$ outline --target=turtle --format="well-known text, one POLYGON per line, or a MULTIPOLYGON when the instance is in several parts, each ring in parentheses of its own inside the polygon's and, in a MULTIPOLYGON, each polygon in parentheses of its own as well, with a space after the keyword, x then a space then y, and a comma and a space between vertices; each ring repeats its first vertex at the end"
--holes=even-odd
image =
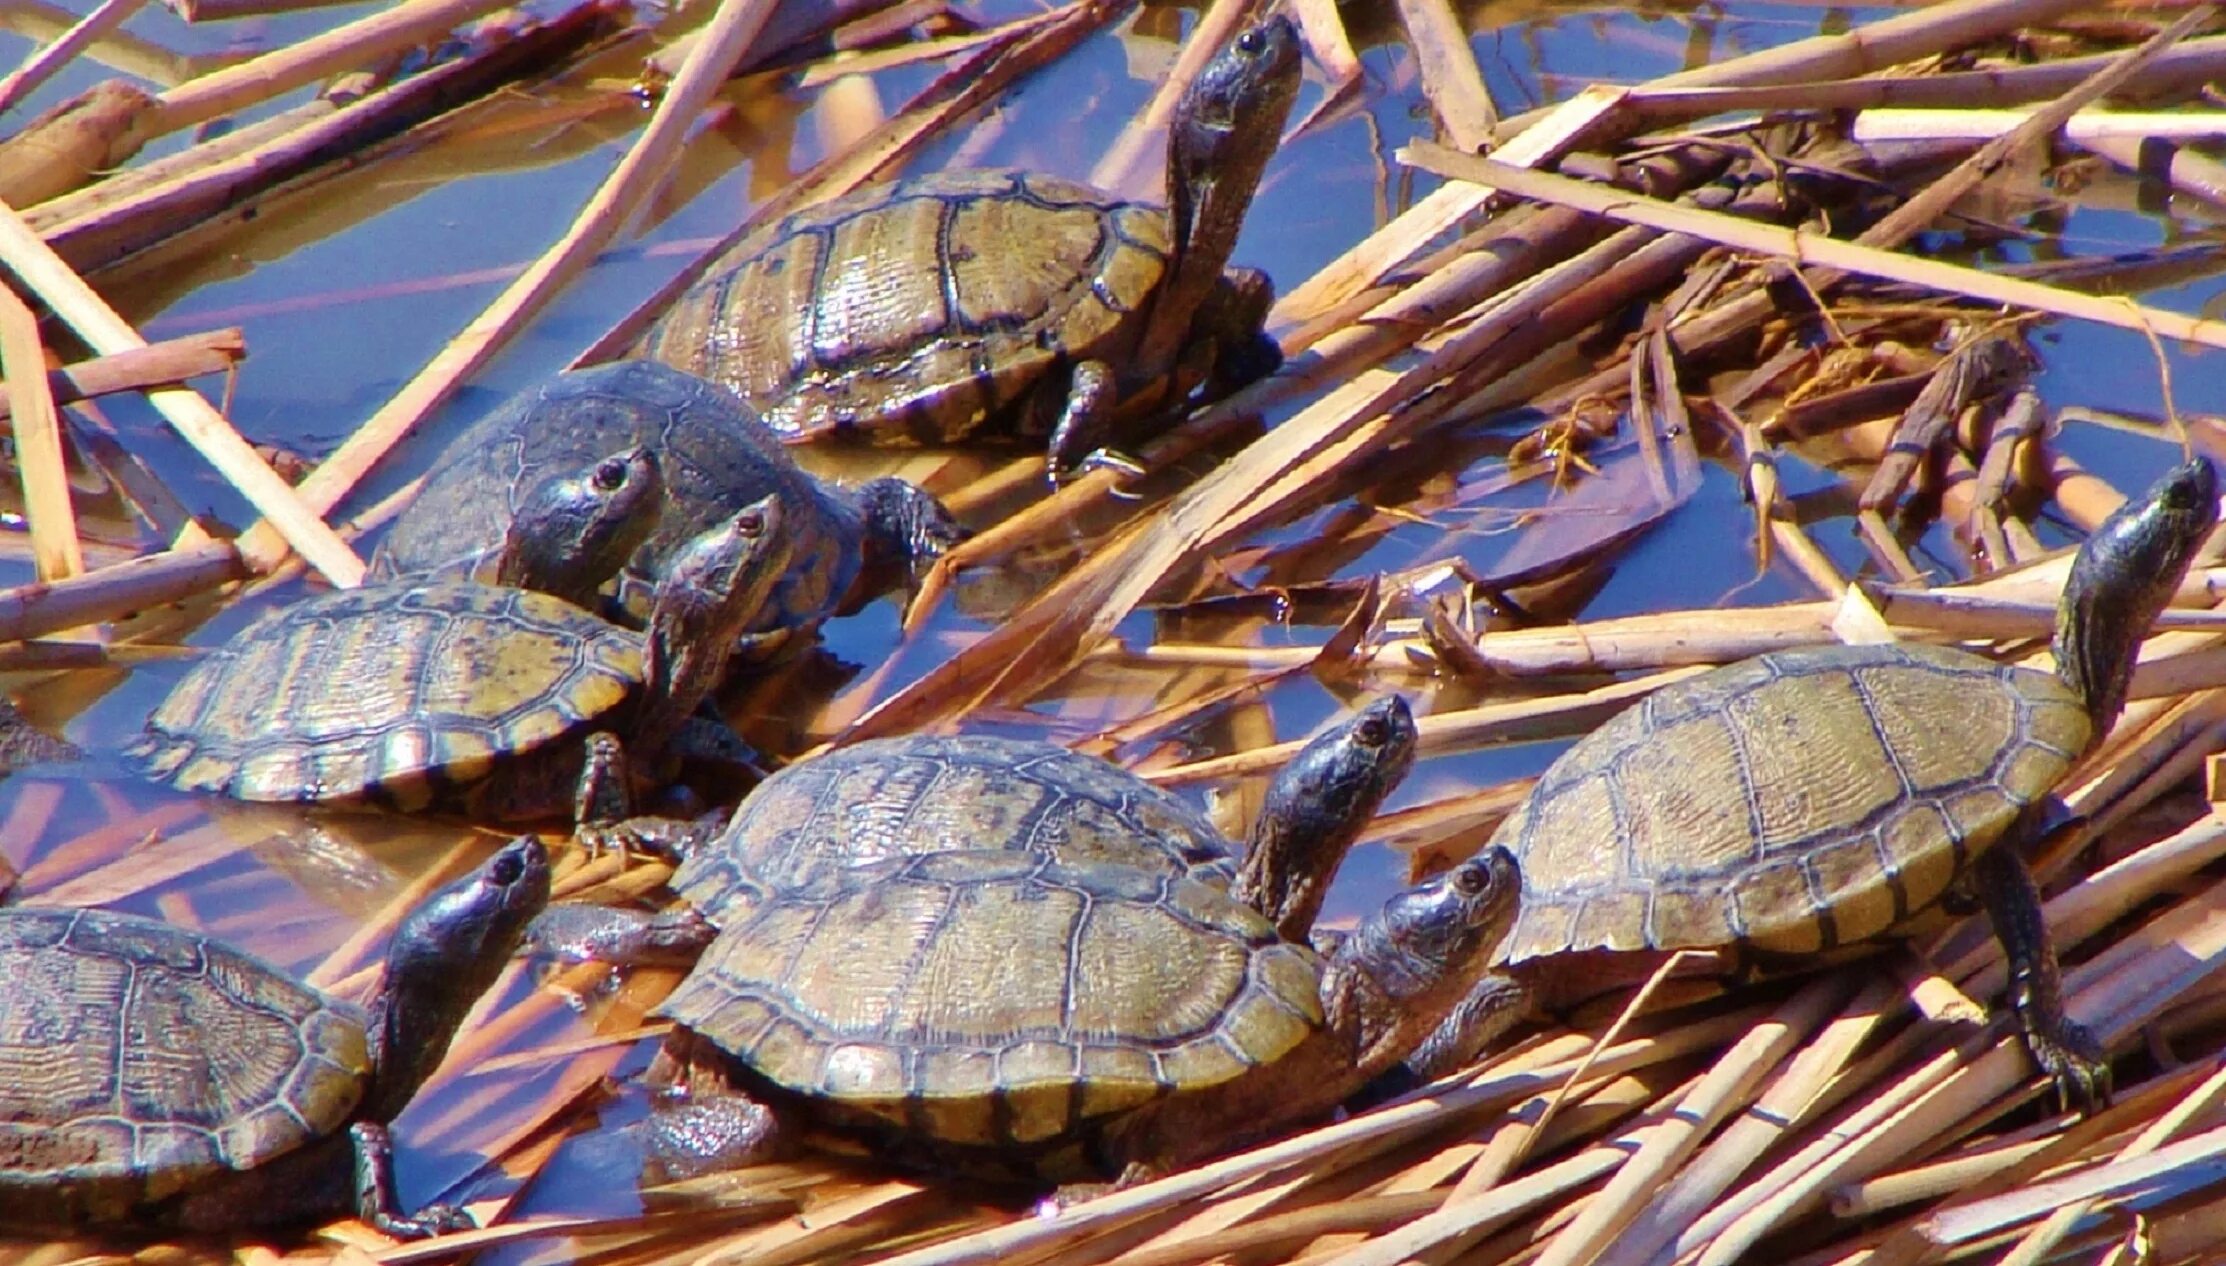
MULTIPOLYGON (((634 633, 540 590, 462 581, 389 582, 312 596, 270 613, 188 670, 125 752, 149 776, 183 789, 261 801, 375 803, 404 811, 451 807, 497 822, 536 819, 612 799, 594 783, 614 762, 587 756, 623 734, 635 767, 660 774, 697 706, 722 675, 735 645, 789 559, 781 502, 769 495, 698 536, 670 566, 658 590, 648 633, 634 633)), ((546 486, 557 503, 569 487, 599 492, 595 483, 551 479, 546 486)), ((546 538, 529 525, 521 537, 546 538)))
POLYGON ((329 996, 254 956, 200 934, 147 917, 85 909, 11 907, 0 912, 0 1229, 50 1232, 94 1225, 230 1233, 318 1221, 352 1212, 389 1236, 416 1238, 472 1227, 462 1210, 436 1204, 405 1215, 395 1203, 387 1128, 442 1059, 468 1009, 495 979, 550 892, 546 853, 538 840, 523 836, 415 908, 394 931, 381 984, 367 1009, 329 996))
POLYGON ((1279 774, 1244 859, 1188 806, 1103 762, 1043 744, 965 736, 877 741, 802 762, 773 776, 674 877, 693 909, 654 919, 559 905, 537 922, 534 940, 561 953, 636 961, 676 948, 703 955, 661 1012, 678 1023, 650 1075, 671 1090, 644 1125, 649 1174, 666 1179, 772 1159, 801 1139, 870 1147, 884 1160, 928 1169, 956 1164, 978 1177, 1030 1183, 1110 1176, 1131 1180, 1329 1110, 1431 1030, 1475 978, 1512 913, 1513 863, 1495 853, 1396 898, 1322 956, 1306 940, 1328 879, 1366 819, 1414 758, 1415 724, 1395 696, 1315 740, 1279 774))
MULTIPOLYGON (((744 657, 761 660, 832 615, 847 613, 920 571, 965 536, 963 529, 935 497, 903 479, 881 477, 853 488, 823 482, 800 467, 750 407, 728 388, 652 361, 626 360, 560 373, 515 395, 456 436, 436 460, 424 489, 396 520, 370 561, 372 578, 488 578, 513 526, 543 481, 611 449, 639 445, 657 455, 664 473, 662 515, 616 575, 609 616, 638 627, 646 622, 655 582, 692 537, 766 494, 780 497, 792 559, 744 639, 744 657)), ((593 611, 601 603, 591 589, 559 594, 593 611)))
POLYGON ((1169 208, 1136 203, 1078 182, 1019 169, 954 169, 866 187, 788 216, 736 243, 644 331, 631 352, 731 385, 787 440, 847 435, 885 445, 1048 438, 1051 471, 1062 475, 1110 440, 1116 424, 1172 415, 1199 385, 1219 395, 1273 370, 1281 357, 1262 331, 1273 293, 1265 273, 1224 267, 1301 80, 1299 40, 1290 20, 1277 15, 1244 30, 1204 68, 1172 112, 1166 169, 1169 208))
POLYGON ((1600 726, 1555 760, 1488 841, 1518 859, 1524 892, 1501 972, 1488 976, 1448 1030, 1417 1051, 1409 1070, 1426 1080, 1459 1065, 1531 1003, 1572 996, 1576 980, 1620 977, 1614 959, 1684 949, 1737 949, 1762 962, 1815 954, 1901 930, 1954 890, 1972 892, 1984 906, 2011 964, 2011 998, 2026 1049, 2066 1103, 2089 1107, 2108 1098, 2110 1072, 2101 1043, 2064 1013, 2057 964, 2023 853, 2065 819, 2051 791, 2110 728, 2122 708, 2138 645, 2218 519, 2216 474, 2199 458, 2177 467, 2106 520, 2078 551, 2057 612, 2053 674, 2006 665, 1958 648, 1912 644, 1838 645, 1772 652, 1669 685, 1600 726))
POLYGON ((685 905, 656 915, 586 904, 553 905, 530 933, 535 948, 569 959, 628 963, 692 960, 737 910, 759 904, 765 891, 796 891, 828 871, 912 854, 996 848, 1035 853, 1068 862, 1105 863, 1235 890, 1238 899, 1261 909, 1288 940, 1307 938, 1337 863, 1386 796, 1412 767, 1418 733, 1406 701, 1390 694, 1370 703, 1308 744, 1273 780, 1243 853, 1197 808, 1114 764, 1052 743, 987 735, 918 735, 863 741, 790 765, 767 778, 724 820, 706 826, 637 818, 628 823, 630 839, 681 857, 670 885, 685 905))

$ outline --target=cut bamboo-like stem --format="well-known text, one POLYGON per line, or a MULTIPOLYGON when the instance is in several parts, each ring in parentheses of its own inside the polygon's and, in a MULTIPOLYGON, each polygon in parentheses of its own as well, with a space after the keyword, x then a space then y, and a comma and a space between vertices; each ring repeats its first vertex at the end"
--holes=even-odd
MULTIPOLYGON (((189 443, 202 453, 269 522, 276 537, 260 560, 266 567, 281 557, 279 542, 292 547, 336 585, 351 586, 360 581, 364 566, 345 542, 297 497, 218 412, 195 392, 179 386, 149 391, 148 400, 189 443)), ((0 206, 0 259, 95 351, 107 355, 147 346, 147 342, 44 243, 11 208, 0 206)))
POLYGON ((0 287, 0 370, 6 373, 6 393, 13 419, 17 455, 37 573, 43 583, 79 576, 86 569, 76 527, 56 405, 48 387, 44 353, 35 315, 10 288, 0 287))
POLYGON ((45 83, 56 73, 71 63, 85 48, 120 25, 143 6, 145 0, 103 0, 91 12, 56 39, 41 48, 26 60, 23 65, 0 80, 0 112, 6 111, 45 83))

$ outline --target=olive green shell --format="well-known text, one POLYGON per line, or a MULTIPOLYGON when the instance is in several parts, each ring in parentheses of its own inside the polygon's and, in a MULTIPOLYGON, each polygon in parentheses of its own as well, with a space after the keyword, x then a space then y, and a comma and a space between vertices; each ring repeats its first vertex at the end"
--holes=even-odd
POLYGON ((743 401, 722 387, 652 362, 624 361, 562 373, 516 395, 459 434, 435 461, 425 488, 396 521, 370 562, 372 577, 483 578, 522 503, 541 482, 632 446, 648 446, 658 458, 666 492, 656 528, 610 587, 635 625, 646 623, 652 591, 672 557, 702 532, 769 494, 777 494, 795 551, 752 633, 807 631, 828 617, 850 588, 860 567, 864 525, 852 497, 804 472, 743 401))
POLYGON ((745 798, 726 829, 679 868, 672 880, 674 890, 717 926, 736 900, 800 887, 828 868, 860 865, 898 856, 965 850, 1009 849, 1053 857, 1064 862, 1122 864, 1146 872, 1186 877, 1226 888, 1234 878, 1235 848, 1199 810, 1108 762, 1044 742, 970 735, 902 737, 861 742, 785 767, 745 798))
POLYGON ((337 1130, 351 1118, 371 1072, 363 1016, 249 955, 150 918, 81 910, 15 909, 0 912, 0 978, 9 982, 0 1014, 0 1224, 124 1221, 133 1209, 185 1190, 219 1171, 248 1169, 337 1130))
POLYGON ((406 811, 450 803, 494 817, 525 818, 569 810, 576 768, 542 780, 524 776, 518 758, 550 753, 633 704, 643 683, 642 639, 556 598, 522 590, 457 582, 386 584, 321 594, 272 612, 191 668, 149 719, 146 732, 126 751, 150 776, 180 788, 260 801, 376 801, 406 811))
POLYGON ((898 444, 1045 435, 1058 412, 1022 407, 1053 367, 1085 358, 1117 360, 1139 334, 1147 301, 1168 270, 1169 232, 1165 212, 1057 177, 1003 170, 963 170, 873 186, 800 212, 739 243, 663 314, 632 352, 732 386, 786 439, 849 431, 876 442, 898 444))
POLYGON ((1213 885, 1124 866, 1072 863, 1014 850, 931 853, 818 875, 813 882, 742 911, 659 1011, 720 1046, 775 1086, 837 1109, 886 1120, 943 1143, 988 1146, 1049 1144, 1068 1138, 1084 1123, 1167 1095, 1214 1086, 1281 1057, 1323 1026, 1318 963, 1312 951, 1281 941, 1270 923, 1213 885))
POLYGON ((1772 952, 1811 952, 1874 936, 1934 902, 1969 860, 2000 837, 2023 808, 2050 792, 2088 742, 2091 724, 2079 697, 2052 675, 2004 666, 1959 650, 1914 644, 1809 648, 1763 655, 1669 686, 1601 726, 1560 757, 1492 839, 1511 850, 1522 867, 1521 912, 1505 953, 1513 963, 1570 950, 1630 950, 1750 946, 1772 952))

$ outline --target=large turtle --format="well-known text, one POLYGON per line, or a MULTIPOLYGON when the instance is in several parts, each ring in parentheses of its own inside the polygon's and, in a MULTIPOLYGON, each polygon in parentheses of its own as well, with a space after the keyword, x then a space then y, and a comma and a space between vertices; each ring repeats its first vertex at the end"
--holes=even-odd
POLYGON ((1057 177, 1009 170, 953 170, 866 188, 796 213, 735 245, 647 331, 633 352, 723 382, 740 392, 785 439, 847 433, 885 444, 1048 436, 1052 469, 1061 473, 1109 440, 1116 419, 1173 412, 1201 382, 1221 392, 1272 370, 1276 354, 1261 332, 1273 293, 1264 273, 1225 269, 1251 198, 1297 91, 1300 42, 1289 20, 1277 15, 1240 33, 1201 73, 1174 111, 1169 130, 1165 211, 1057 177))
MULTIPOLYGON (((391 582, 314 596, 268 614, 187 672, 126 751, 149 775, 178 787, 252 800, 379 803, 406 811, 449 806, 488 820, 527 820, 576 810, 591 799, 592 777, 612 763, 586 757, 622 735, 635 767, 657 774, 788 561, 781 504, 769 496, 700 535, 670 566, 659 585, 647 634, 633 633, 537 589, 459 581, 391 582)), ((596 480, 557 477, 546 484, 558 505, 569 490, 592 495, 605 491, 596 480)), ((614 563, 631 552, 600 548, 582 553, 614 563)), ((551 535, 528 524, 519 537, 545 545, 551 535)))
POLYGON ((535 927, 541 945, 577 956, 640 958, 675 949, 704 955, 663 1010, 680 1025, 652 1076, 680 1089, 647 1123, 651 1173, 670 1178, 779 1156, 800 1137, 871 1145, 884 1160, 1028 1180, 1139 1174, 1229 1147, 1328 1110, 1427 1034, 1472 983, 1510 914, 1511 864, 1498 854, 1394 899, 1321 960, 1305 941, 1330 875, 1383 796, 1412 763, 1415 729, 1403 702, 1388 698, 1310 744, 1277 778, 1241 865, 1218 833, 1179 801, 1104 763, 1047 745, 971 737, 872 742, 795 765, 769 780, 674 878, 695 909, 656 918, 557 906, 535 927))
POLYGON ((351 1212, 388 1234, 411 1239, 472 1226, 463 1211, 436 1204, 407 1216, 396 1209, 386 1128, 440 1062, 470 1006, 493 982, 550 892, 544 848, 530 837, 512 841, 469 876, 432 895, 401 922, 388 949, 385 975, 367 1011, 323 994, 252 956, 190 931, 144 917, 74 909, 0 909, 0 1228, 42 1230, 120 1223, 223 1233, 321 1220, 351 1212))
POLYGON ((1808 954, 1875 937, 1903 925, 1960 883, 1977 890, 2012 966, 2010 995, 2029 1052, 2066 1100, 2089 1105, 2107 1096, 2110 1072, 2099 1042, 2064 1014, 2056 962, 2023 853, 2061 813, 2049 792, 2119 716, 2139 643, 2218 518, 2216 475, 2199 458, 2175 469, 2108 519, 2078 551, 2057 613, 2054 674, 2007 666, 1959 649, 1918 645, 1833 646, 1768 653, 1667 687, 1607 722, 1559 757, 1490 840, 1520 861, 1523 906, 1506 951, 1508 972, 1488 978, 1451 1029, 1416 1055, 1415 1071, 1429 1077, 1455 1066, 1537 994, 1567 996, 1570 979, 1618 974, 1600 956, 1735 947, 1771 954, 1808 954))
POLYGON ((1386 695, 1309 743, 1272 781, 1243 853, 1195 807, 1115 765, 1047 742, 982 735, 912 736, 864 741, 781 769, 754 790, 723 825, 670 827, 651 818, 634 819, 628 830, 644 842, 684 856, 671 884, 686 906, 656 915, 583 904, 559 904, 537 921, 531 938, 538 947, 564 957, 626 963, 692 959, 737 910, 762 902, 764 892, 800 890, 830 870, 923 853, 993 849, 1023 851, 1071 863, 1113 864, 1229 889, 1269 917, 1288 940, 1306 939, 1338 861, 1414 761, 1417 728, 1404 699, 1386 695))
MULTIPOLYGON (((437 458, 425 488, 396 521, 370 562, 372 577, 488 578, 522 512, 545 480, 614 450, 640 445, 656 455, 663 473, 663 513, 610 585, 628 624, 645 623, 656 581, 692 537, 765 496, 778 496, 791 545, 790 563, 748 631, 744 653, 755 659, 900 582, 963 537, 963 530, 934 497, 900 478, 874 479, 854 489, 824 483, 800 467, 752 410, 727 388, 653 362, 624 361, 559 374, 520 393, 459 434, 437 458)), ((593 595, 566 593, 567 598, 596 610, 593 595)))

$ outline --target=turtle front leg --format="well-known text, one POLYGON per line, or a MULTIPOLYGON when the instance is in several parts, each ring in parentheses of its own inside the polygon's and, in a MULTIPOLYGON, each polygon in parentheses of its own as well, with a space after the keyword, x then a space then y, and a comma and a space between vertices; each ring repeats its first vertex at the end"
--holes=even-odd
POLYGON ((2109 1103, 2113 1076, 2102 1045, 2088 1029, 2070 1018, 2064 1010, 2057 958, 2046 927, 2037 886, 2017 851, 2026 834, 2016 830, 1981 855, 1973 868, 1973 882, 2009 962, 2009 996, 2020 1023, 2023 1040, 2035 1063, 2054 1081, 2060 1106, 2086 1112, 2109 1103))
POLYGON ((463 1209, 443 1204, 426 1205, 414 1215, 401 1214, 394 1189, 390 1138, 384 1125, 366 1121, 357 1123, 349 1130, 355 1153, 354 1180, 357 1216, 368 1225, 396 1239, 412 1240, 477 1229, 477 1224, 463 1209))
POLYGON ((526 944, 532 952, 571 961, 591 961, 623 966, 654 964, 691 965, 716 935, 716 928, 691 909, 683 908, 654 915, 584 903, 565 903, 550 906, 527 927, 526 944))
POLYGON ((593 854, 614 847, 625 860, 638 850, 676 862, 720 830, 724 823, 635 813, 631 765, 617 736, 599 731, 587 737, 580 776, 575 791, 575 838, 593 854))
POLYGON ((1109 442, 1119 399, 1118 374, 1106 361, 1091 359, 1073 365, 1062 410, 1049 436, 1047 462, 1054 481, 1059 481, 1087 466, 1109 459, 1104 450, 1109 442))

